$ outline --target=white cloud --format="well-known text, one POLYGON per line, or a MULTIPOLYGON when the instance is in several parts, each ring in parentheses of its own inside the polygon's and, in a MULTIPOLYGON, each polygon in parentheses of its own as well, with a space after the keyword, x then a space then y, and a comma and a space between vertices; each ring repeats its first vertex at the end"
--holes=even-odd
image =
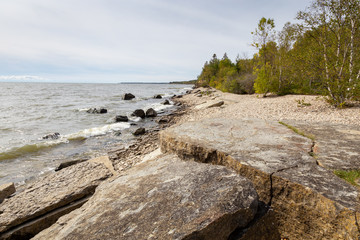
POLYGON ((26 81, 39 81, 46 80, 45 78, 37 76, 25 75, 0 75, 0 80, 10 81, 14 80, 19 81, 21 80, 26 81))
POLYGON ((250 46, 251 40, 251 32, 256 26, 258 21, 262 16, 275 18, 281 26, 287 21, 291 21, 296 12, 306 5, 305 1, 288 0, 266 1, 246 1, 242 0, 204 1, 176 0, 172 1, 158 0, 135 0, 131 1, 119 0, 61 0, 13 0, 0 2, 0 27, 2 34, 0 41, 0 73, 11 75, 26 75, 31 72, 40 75, 57 75, 101 74, 110 76, 133 73, 133 80, 140 74, 147 78, 146 74, 150 71, 155 74, 178 78, 179 69, 184 80, 195 78, 200 72, 204 62, 216 53, 221 57, 225 51, 232 58, 244 52, 251 56, 254 51, 250 46))

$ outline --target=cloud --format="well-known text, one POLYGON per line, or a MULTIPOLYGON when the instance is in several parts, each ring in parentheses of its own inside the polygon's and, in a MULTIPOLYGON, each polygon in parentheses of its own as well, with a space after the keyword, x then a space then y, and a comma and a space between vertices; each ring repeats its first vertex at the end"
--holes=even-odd
POLYGON ((250 45, 252 40, 250 32, 256 27, 258 21, 262 16, 274 18, 280 29, 285 22, 292 20, 296 12, 306 6, 306 1, 286 0, 264 1, 224 0, 213 1, 197 0, 199 1, 181 0, 168 1, 162 0, 79 0, 75 1, 65 0, 60 1, 50 0, 14 0, 0 2, 0 27, 2 34, 0 45, 0 73, 8 75, 19 75, 60 76, 97 74, 107 76, 131 74, 137 79, 141 73, 145 77, 149 72, 171 78, 193 79, 200 73, 203 63, 215 53, 221 57, 226 51, 233 60, 239 52, 251 56, 255 51, 250 45))
POLYGON ((39 81, 46 80, 45 78, 37 76, 25 75, 0 75, 0 80, 11 81, 13 80, 18 81, 39 81))

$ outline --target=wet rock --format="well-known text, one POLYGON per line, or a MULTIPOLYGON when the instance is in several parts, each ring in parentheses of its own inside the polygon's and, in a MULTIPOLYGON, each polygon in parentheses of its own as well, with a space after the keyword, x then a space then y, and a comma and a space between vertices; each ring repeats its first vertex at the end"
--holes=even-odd
POLYGON ((163 97, 159 94, 158 94, 153 97, 156 99, 161 99, 163 97))
POLYGON ((42 137, 42 139, 53 139, 54 140, 59 138, 60 137, 60 133, 56 132, 55 133, 49 134, 42 137))
POLYGON ((157 112, 152 108, 149 108, 146 112, 146 117, 156 117, 157 116, 157 112))
POLYGON ((165 101, 161 103, 164 105, 170 105, 170 104, 169 100, 165 100, 165 101))
POLYGON ((16 192, 16 191, 14 183, 10 182, 12 183, 8 183, 0 185, 0 203, 6 198, 10 196, 14 193, 16 192))
POLYGON ((134 135, 136 136, 145 134, 146 131, 145 128, 139 128, 135 130, 133 134, 134 135))
POLYGON ((236 227, 245 226, 253 219, 257 209, 257 195, 251 183, 234 172, 223 167, 193 162, 183 162, 173 155, 165 155, 135 166, 116 179, 101 185, 91 199, 80 208, 61 218, 54 225, 38 234, 34 239, 184 239, 226 239, 236 227))
POLYGON ((201 94, 197 94, 194 96, 198 97, 202 97, 203 95, 201 94))
POLYGON ((123 96, 123 100, 130 100, 136 97, 132 94, 130 93, 125 93, 123 96))
POLYGON ((140 117, 141 118, 145 118, 146 114, 145 114, 144 110, 140 109, 136 109, 131 115, 132 116, 140 117))
POLYGON ((44 176, 29 186, 23 191, 11 198, 5 200, 0 206, 0 239, 11 239, 13 235, 21 239, 28 238, 34 235, 43 229, 48 227, 56 221, 58 217, 68 212, 68 207, 72 208, 71 204, 74 203, 76 205, 84 199, 93 194, 96 188, 102 181, 111 176, 110 172, 103 164, 97 163, 84 162, 69 167, 57 172, 44 176))
POLYGON ((116 135, 117 137, 122 135, 122 132, 120 131, 115 131, 114 133, 115 137, 116 135))
POLYGON ((96 108, 89 108, 91 109, 87 110, 87 113, 98 114, 103 114, 107 113, 107 109, 103 108, 98 109, 96 108))
POLYGON ((227 166, 235 170, 240 174, 250 179, 254 184, 261 200, 273 209, 277 223, 265 222, 280 232, 282 238, 287 237, 291 239, 343 239, 350 238, 355 239, 360 237, 357 222, 360 216, 359 209, 359 190, 340 179, 330 171, 317 165, 315 160, 309 153, 312 147, 312 140, 297 134, 286 127, 276 122, 257 119, 208 119, 196 122, 190 122, 169 128, 160 133, 162 151, 174 153, 185 159, 227 166))
POLYGON ((115 122, 128 122, 129 120, 127 116, 119 115, 118 114, 115 118, 115 122))
POLYGON ((158 123, 163 124, 164 123, 168 123, 169 122, 169 118, 166 116, 163 117, 158 120, 158 123))

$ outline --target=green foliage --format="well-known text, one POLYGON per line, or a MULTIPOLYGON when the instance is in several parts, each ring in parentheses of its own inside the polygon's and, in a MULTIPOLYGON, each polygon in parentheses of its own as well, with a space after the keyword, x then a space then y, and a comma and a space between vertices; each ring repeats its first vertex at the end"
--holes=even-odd
POLYGON ((259 51, 250 59, 236 59, 235 64, 228 58, 226 52, 220 61, 215 54, 211 60, 205 64, 197 82, 197 86, 211 86, 224 91, 239 93, 251 93, 255 92, 266 94, 270 92, 280 95, 289 94, 314 94, 326 96, 329 103, 337 107, 347 106, 350 101, 360 101, 360 0, 313 0, 312 4, 304 11, 300 11, 297 16, 298 20, 302 21, 301 25, 286 23, 281 31, 276 33, 274 29, 275 24, 273 19, 261 18, 256 29, 252 32, 253 38, 253 46, 259 51))
POLYGON ((359 186, 356 182, 356 180, 360 178, 360 170, 347 170, 349 171, 343 170, 336 170, 335 169, 334 174, 350 183, 351 184, 355 186, 359 186))

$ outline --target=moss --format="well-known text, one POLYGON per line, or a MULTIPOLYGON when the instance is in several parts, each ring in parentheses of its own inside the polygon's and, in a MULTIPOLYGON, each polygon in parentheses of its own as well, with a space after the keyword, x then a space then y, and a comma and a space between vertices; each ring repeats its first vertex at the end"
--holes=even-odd
POLYGON ((311 134, 307 134, 304 132, 293 126, 292 126, 280 121, 279 124, 281 124, 285 126, 293 131, 298 134, 307 138, 312 139, 310 140, 315 141, 315 136, 311 134))
POLYGON ((351 184, 355 186, 359 186, 355 181, 360 178, 360 170, 334 170, 334 174, 350 183, 351 184))

